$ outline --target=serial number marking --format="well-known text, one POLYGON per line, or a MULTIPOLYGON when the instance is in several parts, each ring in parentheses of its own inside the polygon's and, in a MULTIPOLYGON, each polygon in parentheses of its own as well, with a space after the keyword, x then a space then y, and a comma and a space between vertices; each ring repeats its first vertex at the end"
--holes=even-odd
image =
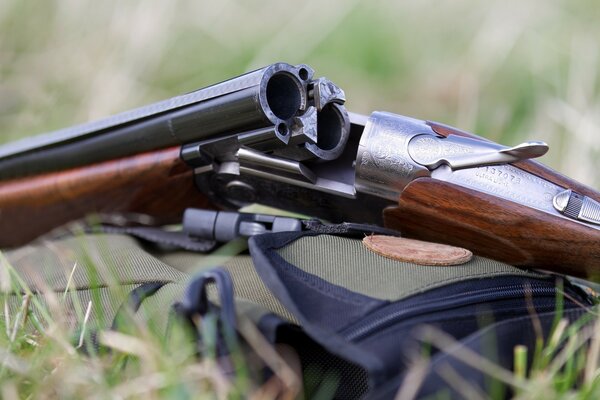
POLYGON ((489 166, 476 168, 468 170, 463 170, 452 172, 450 180, 454 183, 475 189, 528 206, 555 214, 556 213, 552 205, 552 199, 560 190, 560 188, 542 179, 508 165, 501 166, 489 166))
POLYGON ((494 183, 507 187, 511 184, 518 185, 521 183, 521 177, 515 175, 507 171, 504 171, 499 168, 491 167, 476 168, 476 176, 487 180, 494 183))

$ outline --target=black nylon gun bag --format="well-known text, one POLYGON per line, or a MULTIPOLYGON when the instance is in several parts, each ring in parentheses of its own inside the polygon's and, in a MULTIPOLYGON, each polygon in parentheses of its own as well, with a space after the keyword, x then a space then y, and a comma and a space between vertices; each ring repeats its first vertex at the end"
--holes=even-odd
POLYGON ((497 384, 478 369, 462 363, 456 358, 429 345, 423 332, 444 332, 475 352, 508 369, 512 368, 513 349, 517 345, 527 346, 533 352, 538 332, 532 326, 533 317, 539 321, 543 334, 547 335, 559 317, 574 320, 582 316, 592 300, 582 289, 557 276, 523 270, 485 258, 475 257, 461 265, 447 266, 430 266, 398 261, 376 254, 365 247, 359 239, 346 237, 339 231, 337 236, 293 232, 265 234, 249 239, 254 268, 245 270, 230 266, 222 267, 231 277, 231 284, 219 287, 221 304, 228 297, 233 304, 223 307, 231 310, 236 303, 253 304, 263 312, 252 312, 255 323, 272 343, 284 343, 296 349, 303 370, 305 396, 310 399, 318 389, 328 385, 335 398, 393 398, 403 382, 413 360, 426 350, 431 360, 431 367, 421 386, 420 397, 446 391, 457 399, 462 397, 439 373, 439 367, 450 365, 484 390, 491 390, 490 385, 497 384), (258 284, 267 286, 258 291, 247 289, 258 284), (230 295, 223 295, 228 290, 234 290, 230 295))

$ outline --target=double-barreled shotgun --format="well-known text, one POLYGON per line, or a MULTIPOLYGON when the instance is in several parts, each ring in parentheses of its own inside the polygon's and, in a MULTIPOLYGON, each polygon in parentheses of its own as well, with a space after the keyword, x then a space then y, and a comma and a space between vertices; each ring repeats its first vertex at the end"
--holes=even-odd
POLYGON ((156 224, 179 222, 186 207, 237 208, 255 202, 337 222, 346 221, 377 224, 398 230, 405 236, 465 247, 478 254, 519 266, 540 268, 582 276, 600 271, 600 194, 530 159, 546 154, 547 144, 531 141, 509 148, 445 125, 378 111, 366 117, 346 112, 344 91, 326 78, 315 78, 310 66, 278 63, 194 92, 94 122, 54 132, 0 147, 0 247, 19 246, 54 228, 92 213, 148 216, 156 224))

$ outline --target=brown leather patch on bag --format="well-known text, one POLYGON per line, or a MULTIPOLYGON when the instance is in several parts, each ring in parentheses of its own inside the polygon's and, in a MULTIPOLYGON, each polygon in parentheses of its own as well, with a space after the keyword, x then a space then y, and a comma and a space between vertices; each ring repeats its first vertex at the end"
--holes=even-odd
POLYGON ((450 266, 463 264, 471 260, 473 255, 471 251, 462 248, 446 245, 405 238, 380 235, 372 235, 364 238, 363 243, 368 249, 382 256, 396 260, 405 262, 409 262, 421 265, 450 266))

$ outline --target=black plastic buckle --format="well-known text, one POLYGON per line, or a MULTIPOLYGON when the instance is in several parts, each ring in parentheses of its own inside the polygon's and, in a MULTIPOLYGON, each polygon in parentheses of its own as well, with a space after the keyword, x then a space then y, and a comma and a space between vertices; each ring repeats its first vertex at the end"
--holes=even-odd
POLYGON ((191 280, 185 291, 182 301, 174 306, 177 313, 185 319, 194 329, 199 355, 218 357, 225 357, 237 348, 238 342, 236 331, 236 320, 233 285, 231 277, 226 270, 219 268, 204 272, 191 280), (219 298, 219 307, 208 300, 208 288, 211 283, 215 285, 219 298))
POLYGON ((248 237, 269 232, 277 232, 302 231, 302 223, 300 219, 263 214, 205 210, 189 208, 185 210, 183 221, 183 231, 193 238, 212 240, 224 243, 240 237, 248 237))

